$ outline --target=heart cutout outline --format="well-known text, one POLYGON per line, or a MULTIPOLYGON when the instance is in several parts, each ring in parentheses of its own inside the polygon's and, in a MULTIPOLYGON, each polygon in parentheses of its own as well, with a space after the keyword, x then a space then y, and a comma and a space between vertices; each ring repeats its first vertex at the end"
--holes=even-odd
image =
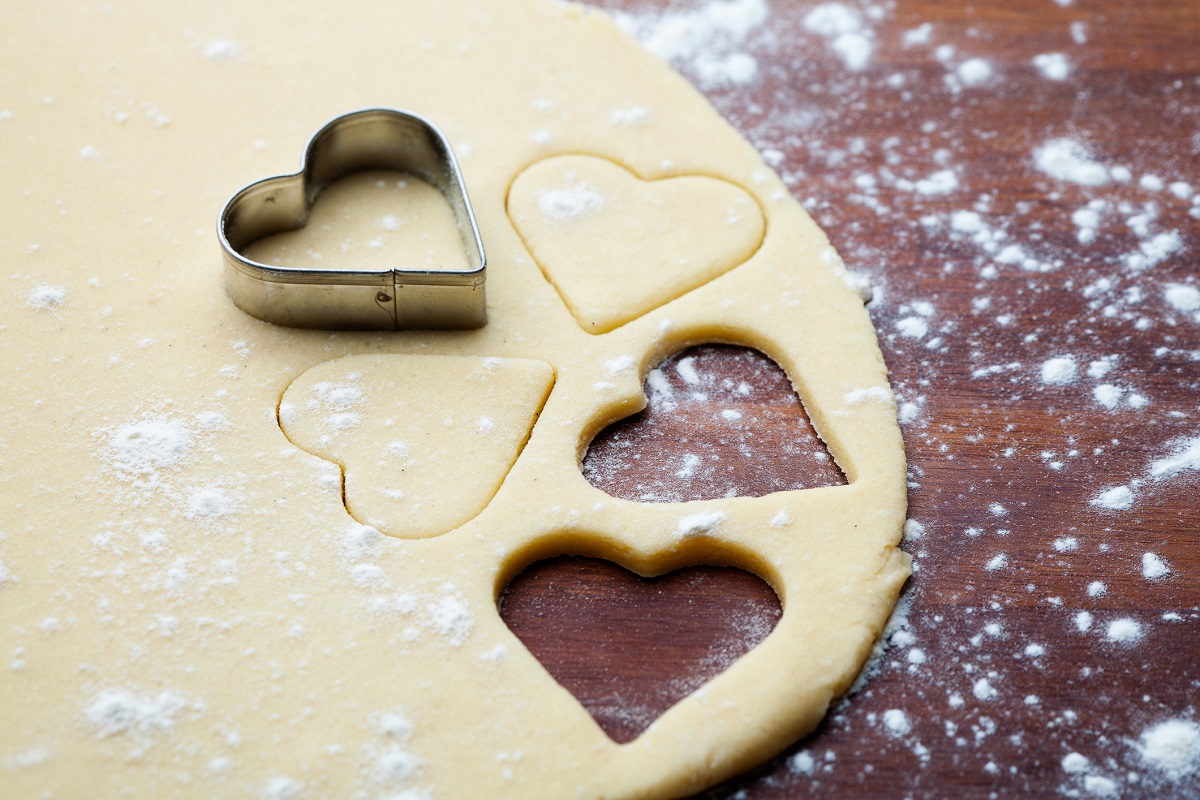
POLYGON ((768 223, 765 210, 754 193, 726 178, 710 174, 688 173, 648 177, 615 158, 589 153, 560 153, 526 165, 510 183, 504 203, 509 220, 528 252, 583 331, 595 335, 608 333, 684 296, 752 259, 764 245, 768 223), (741 240, 716 226, 740 221, 743 214, 754 215, 741 240), (673 225, 653 226, 656 207, 673 225), (616 241, 624 248, 619 257, 600 259, 613 251, 616 241), (634 197, 639 208, 630 208, 630 187, 646 196, 634 197), (591 173, 589 180, 575 178, 578 170, 591 173), (539 182, 549 182, 557 187, 537 189, 539 182), (596 238, 595 246, 587 246, 588 235, 596 238), (665 248, 666 256, 654 253, 655 248, 665 248), (701 262, 698 266, 690 262, 693 256, 701 262))
POLYGON ((772 587, 752 572, 733 567, 689 566, 646 578, 610 560, 579 556, 559 556, 530 563, 505 586, 499 602, 500 615, 508 627, 558 684, 570 692, 617 745, 632 742, 662 714, 700 689, 771 634, 782 614, 782 605, 772 587), (734 619, 733 603, 740 603, 750 619, 734 619), (683 612, 698 610, 709 613, 698 619, 683 612), (648 613, 652 606, 670 612, 665 619, 660 611, 648 613), (652 619, 654 630, 648 630, 641 620, 652 619), (578 671, 579 661, 586 662, 586 669, 578 671), (602 579, 588 585, 592 576, 602 579))
POLYGON ((761 497, 780 492, 846 485, 849 481, 813 424, 798 389, 782 366, 764 352, 750 345, 709 342, 678 349, 659 360, 646 374, 642 389, 647 402, 643 409, 606 425, 588 441, 580 468, 590 484, 616 498, 640 502, 673 503, 741 497, 761 497), (687 412, 676 418, 671 412, 679 406, 712 405, 714 419, 702 438, 680 458, 669 462, 661 458, 662 451, 673 451, 691 443, 693 429, 686 424, 687 412), (786 439, 788 446, 761 452, 755 440, 786 439), (623 484, 637 479, 638 495, 623 491, 623 484), (734 494, 718 490, 722 485, 740 489, 734 494))

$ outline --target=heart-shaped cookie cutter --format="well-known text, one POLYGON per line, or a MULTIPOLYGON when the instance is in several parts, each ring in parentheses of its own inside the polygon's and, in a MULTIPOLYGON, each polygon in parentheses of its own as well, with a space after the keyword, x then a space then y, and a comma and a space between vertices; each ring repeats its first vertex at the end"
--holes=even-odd
POLYGON ((226 260, 227 291, 238 308, 259 319, 283 326, 323 329, 392 330, 409 329, 474 329, 486 324, 485 280, 486 258, 481 237, 455 157, 446 137, 428 120, 410 112, 388 108, 369 108, 346 113, 327 122, 309 140, 299 173, 270 177, 245 186, 227 201, 218 220, 218 236, 226 260), (266 236, 305 227, 312 205, 325 187, 344 176, 372 168, 409 172, 438 188, 451 206, 468 256, 468 270, 403 269, 324 270, 278 266, 255 262, 241 252, 251 243, 266 236))

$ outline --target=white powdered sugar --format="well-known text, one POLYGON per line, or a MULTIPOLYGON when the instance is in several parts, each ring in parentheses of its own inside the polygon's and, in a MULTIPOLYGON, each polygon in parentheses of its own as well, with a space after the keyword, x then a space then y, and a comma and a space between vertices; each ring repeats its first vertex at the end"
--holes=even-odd
POLYGON ((1122 256, 1122 261, 1130 270, 1139 271, 1151 268, 1165 261, 1171 256, 1183 249, 1184 243, 1180 234, 1175 231, 1167 231, 1148 236, 1140 241, 1137 249, 1122 256))
POLYGON ((347 558, 353 561, 359 560, 372 551, 375 546, 383 540, 384 535, 373 527, 355 522, 352 522, 342 539, 342 548, 347 558))
POLYGON ((1000 553, 993 557, 984 565, 984 569, 990 572, 999 570, 1005 568, 1008 564, 1008 558, 1006 554, 1000 553))
POLYGON ((604 362, 604 370, 610 375, 618 374, 626 371, 632 368, 636 362, 635 358, 631 355, 623 355, 604 362))
POLYGON ((474 619, 467 602, 451 582, 442 585, 440 596, 425 606, 433 629, 444 638, 450 646, 459 646, 467 638, 474 628, 474 619))
POLYGON ((1172 719, 1153 725, 1142 732, 1138 746, 1141 757, 1146 764, 1165 773, 1168 778, 1176 781, 1195 775, 1200 764, 1200 725, 1186 719, 1172 719))
POLYGON ((867 387, 852 390, 844 395, 844 401, 849 405, 858 405, 870 402, 875 402, 889 404, 893 402, 894 396, 892 392, 889 388, 881 387, 867 387))
POLYGON ((1109 170, 1094 160, 1093 156, 1086 146, 1079 142, 1066 138, 1052 140, 1034 150, 1035 163, 1038 170, 1056 179, 1086 186, 1098 186, 1107 183, 1110 179, 1109 170))
POLYGON ((912 726, 910 721, 905 712, 899 709, 890 709, 883 712, 882 719, 884 725, 890 734, 897 737, 906 735, 911 732, 912 726))
POLYGON ((985 676, 976 680, 972 687, 972 692, 976 699, 982 702, 987 702, 996 699, 999 693, 985 676))
POLYGON ((1112 510, 1126 510, 1132 506, 1134 499, 1133 493, 1129 486, 1123 485, 1103 491, 1091 500, 1090 504, 1100 508, 1112 510))
POLYGON ((1142 562, 1142 571, 1143 577, 1149 580, 1157 580, 1169 575, 1171 571, 1168 565, 1156 554, 1151 552, 1143 553, 1142 562))
POLYGON ((610 121, 615 125, 626 127, 633 127, 648 124, 651 120, 651 115, 649 109, 643 106, 625 106, 613 109, 610 115, 610 121))
POLYGON ((237 41, 230 39, 218 39, 209 42, 205 45, 202 52, 205 59, 219 62, 236 60, 241 56, 243 48, 237 41))
POLYGON ((1107 410, 1115 410, 1120 403, 1121 399, 1124 394, 1124 390, 1120 387, 1110 384, 1100 384, 1093 388, 1093 397, 1096 402, 1107 410))
POLYGON ((604 196, 587 183, 577 183, 560 189, 548 190, 541 193, 538 199, 538 208, 542 215, 548 219, 560 222, 571 221, 587 215, 593 214, 603 209, 606 202, 604 196))
POLYGON ((1069 774, 1080 774, 1087 771, 1090 766, 1090 761, 1084 756, 1076 752, 1072 752, 1062 758, 1061 765, 1063 771, 1069 774))
POLYGON ((726 516, 723 512, 713 511, 709 512, 700 512, 683 517, 678 521, 675 532, 678 537, 687 538, 705 535, 715 530, 726 520, 726 516))
POLYGON ((1069 77, 1072 71, 1072 66, 1066 55, 1057 52, 1040 54, 1031 59, 1033 64, 1045 78, 1055 81, 1064 81, 1069 77))
POLYGON ((1043 384, 1059 386, 1068 385, 1075 381, 1077 374, 1077 362, 1073 356, 1059 356, 1047 360, 1041 366, 1040 374, 1043 384))
POLYGON ((147 419, 119 426, 107 436, 108 464, 119 472, 137 476, 151 476, 159 470, 176 466, 186 460, 192 446, 193 436, 188 427, 177 420, 165 419, 147 419))
POLYGON ((1180 443, 1174 450, 1170 456, 1152 462, 1149 469, 1150 476, 1157 479, 1172 478, 1186 471, 1193 471, 1200 470, 1200 436, 1180 443))
POLYGON ((27 297, 27 305, 35 309, 42 310, 55 308, 64 305, 66 294, 65 288, 48 284, 42 284, 31 290, 27 297))
POLYGON ((110 689, 99 692, 86 705, 83 712, 87 723, 97 737, 103 738, 127 732, 149 736, 172 728, 176 716, 188 705, 185 700, 173 692, 162 692, 156 696, 140 695, 126 689, 110 689))
POLYGON ((929 330, 928 323, 925 319, 917 316, 901 318, 896 324, 897 331, 903 336, 910 338, 921 338, 927 335, 929 330))
POLYGON ((913 182, 905 179, 896 180, 896 187, 904 191, 911 191, 924 196, 936 196, 949 194, 960 188, 960 183, 956 173, 949 168, 931 173, 928 177, 913 182))
POLYGON ((767 0, 711 0, 698 8, 675 10, 659 13, 632 14, 621 12, 613 14, 617 24, 637 38, 649 50, 662 59, 678 66, 684 66, 697 78, 703 88, 743 85, 752 81, 757 74, 757 61, 741 49, 749 35, 768 18, 767 0))
POLYGON ((804 28, 826 39, 834 53, 838 55, 848 69, 855 71, 863 70, 868 64, 874 48, 872 31, 863 22, 862 16, 859 11, 839 2, 829 2, 817 6, 807 13, 803 20, 804 28))
POLYGON ((804 775, 811 775, 816 771, 817 765, 816 759, 806 750, 799 752, 792 756, 788 763, 790 770, 794 773, 804 775))
POLYGON ((960 64, 955 71, 956 78, 965 86, 973 86, 981 84, 989 80, 994 75, 994 70, 989 62, 981 58, 971 58, 960 64))
POLYGON ((236 507, 236 500, 229 492, 220 487, 205 487, 192 492, 188 500, 186 516, 202 520, 216 520, 233 513, 236 507))
POLYGON ((1130 618, 1120 618, 1110 622, 1107 627, 1106 638, 1111 642, 1123 644, 1131 644, 1141 639, 1143 633, 1141 624, 1130 618))
POLYGON ((1200 289, 1194 286, 1179 284, 1168 284, 1164 290, 1164 299, 1176 310, 1187 313, 1200 311, 1200 289))
POLYGON ((291 800, 297 797, 303 789, 303 784, 288 776, 277 775, 270 778, 265 785, 263 792, 264 800, 291 800))

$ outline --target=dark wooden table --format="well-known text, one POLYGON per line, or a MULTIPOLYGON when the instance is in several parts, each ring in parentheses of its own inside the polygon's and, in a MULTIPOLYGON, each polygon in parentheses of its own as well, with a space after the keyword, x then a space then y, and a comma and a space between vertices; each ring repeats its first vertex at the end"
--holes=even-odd
MULTIPOLYGON (((1189 310, 1200 278, 1200 147, 1200 3, 1039 0, 963 3, 899 0, 874 7, 846 3, 859 21, 822 36, 804 22, 817 4, 773 1, 766 20, 741 36, 711 36, 704 47, 754 58, 758 73, 750 82, 721 86, 697 71, 697 50, 676 63, 770 160, 856 271, 874 286, 872 313, 900 400, 910 468, 910 513, 924 531, 906 544, 917 568, 902 601, 907 609, 869 683, 831 712, 819 730, 762 768, 702 795, 714 798, 1200 797, 1200 757, 1181 778, 1145 761, 1141 735, 1161 721, 1200 718, 1200 311, 1189 310), (1130 486, 1132 506, 1113 510, 1092 503, 1101 491, 1130 486), (1070 153, 1094 163, 1037 162, 1039 147, 1070 153), (1143 573, 1145 553, 1154 553, 1171 572, 1153 580, 1143 573), (1197 444, 1194 458, 1162 463, 1190 440, 1197 444), (865 41, 872 49, 861 70, 846 65, 865 41), (1123 619, 1138 624, 1136 640, 1120 640, 1123 619), (1089 760, 1078 772, 1063 768, 1071 752, 1089 760), (1056 81, 1061 62, 1036 56, 1063 53, 1070 73, 1056 81), (1047 360, 1073 358, 1071 377, 1047 360)), ((662 712, 762 639, 780 613, 773 591, 752 575, 724 568, 696 568, 647 582, 600 560, 560 559, 536 564, 512 582, 504 601, 505 618, 556 677, 575 693, 616 741, 628 741, 662 712)), ((591 480, 612 494, 655 502, 775 491, 843 480, 826 460, 785 375, 762 356, 728 347, 704 347, 675 356, 662 373, 676 381, 678 359, 687 357, 723 408, 734 406, 756 422, 744 440, 720 440, 704 428, 713 406, 686 402, 668 413, 658 405, 599 436, 584 466, 591 480), (748 397, 726 391, 744 380, 755 389, 748 397), (703 456, 690 473, 681 466, 687 453, 703 456)), ((606 0, 602 6, 627 10, 646 30, 660 20, 666 5, 606 0)), ((669 6, 682 14, 706 8, 691 0, 669 6)))

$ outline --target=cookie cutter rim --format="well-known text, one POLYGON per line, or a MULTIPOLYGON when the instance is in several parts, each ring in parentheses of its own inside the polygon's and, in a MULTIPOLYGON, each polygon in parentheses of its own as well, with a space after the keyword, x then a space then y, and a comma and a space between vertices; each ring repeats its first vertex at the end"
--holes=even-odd
POLYGON ((446 137, 431 121, 417 114, 395 108, 375 107, 346 112, 328 121, 309 138, 299 172, 268 177, 246 185, 227 200, 218 219, 218 237, 225 259, 226 290, 235 304, 249 315, 274 324, 302 328, 380 330, 423 329, 473 329, 486 325, 486 256, 481 236, 457 161, 446 137), (452 208, 467 255, 469 270, 404 269, 400 267, 354 270, 326 270, 265 264, 248 258, 240 251, 267 235, 303 228, 307 224, 313 204, 327 186, 346 175, 374 168, 408 172, 436 186, 452 208))

